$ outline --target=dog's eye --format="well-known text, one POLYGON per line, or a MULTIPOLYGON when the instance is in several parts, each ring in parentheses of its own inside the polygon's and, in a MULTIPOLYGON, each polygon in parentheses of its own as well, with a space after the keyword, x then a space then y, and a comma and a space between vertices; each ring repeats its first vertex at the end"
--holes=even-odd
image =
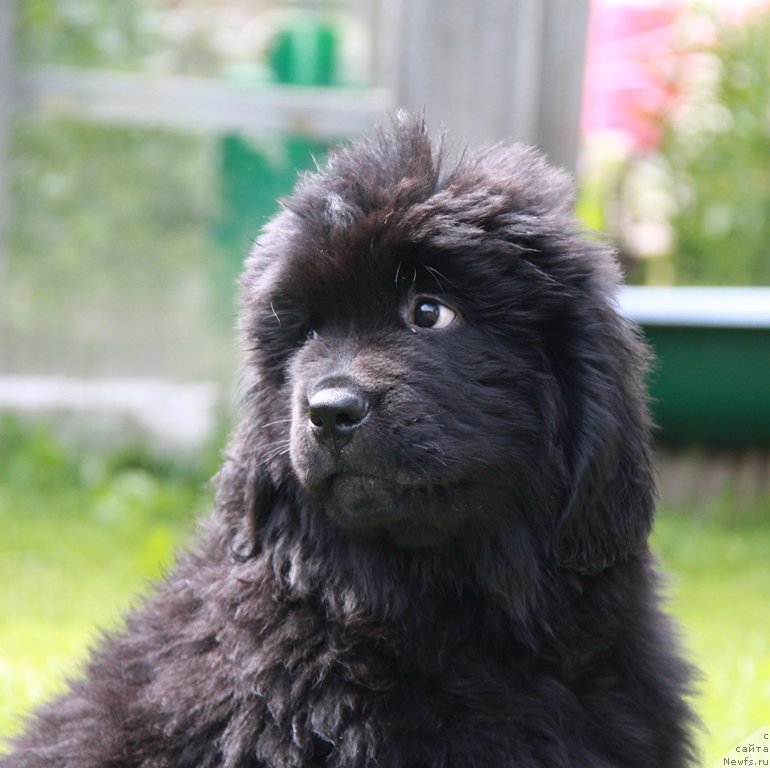
POLYGON ((432 329, 444 329, 451 325, 455 320, 457 316, 455 311, 443 304, 433 299, 422 298, 415 301, 411 313, 411 322, 418 327, 432 329))

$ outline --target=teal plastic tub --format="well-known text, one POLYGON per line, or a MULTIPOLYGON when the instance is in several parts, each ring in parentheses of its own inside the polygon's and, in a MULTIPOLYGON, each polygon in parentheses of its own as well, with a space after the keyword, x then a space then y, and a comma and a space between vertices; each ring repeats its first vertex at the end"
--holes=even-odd
POLYGON ((676 288, 630 287, 621 292, 621 310, 641 326, 656 356, 649 380, 652 410, 658 427, 657 438, 663 443, 712 445, 727 448, 770 447, 770 288, 676 288))

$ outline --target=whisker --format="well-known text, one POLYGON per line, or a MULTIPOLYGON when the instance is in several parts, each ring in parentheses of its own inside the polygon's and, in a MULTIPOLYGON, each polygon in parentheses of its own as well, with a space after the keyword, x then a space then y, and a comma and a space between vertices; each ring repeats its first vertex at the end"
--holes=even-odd
POLYGON ((262 429, 277 425, 282 424, 290 423, 292 420, 291 416, 286 418, 280 419, 263 424, 261 427, 262 429))
POLYGON ((273 446, 267 451, 263 457, 263 463, 268 464, 275 459, 289 454, 291 446, 290 441, 286 441, 281 443, 280 443, 273 446))
POLYGON ((417 443, 415 447, 421 448, 427 452, 432 453, 433 459, 439 463, 443 466, 448 468, 449 464, 443 459, 436 455, 436 453, 444 454, 444 452, 439 446, 434 443, 423 444, 417 443))
POLYGON ((446 294, 446 290, 444 286, 439 278, 443 278, 451 285, 453 283, 440 272, 434 268, 426 265, 425 268, 433 278, 437 284, 442 294, 446 294))

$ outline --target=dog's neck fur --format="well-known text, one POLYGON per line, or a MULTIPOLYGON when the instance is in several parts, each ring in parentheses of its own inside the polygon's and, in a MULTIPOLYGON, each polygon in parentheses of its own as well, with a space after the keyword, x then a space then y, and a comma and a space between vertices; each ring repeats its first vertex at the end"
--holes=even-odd
POLYGON ((477 636, 534 647, 544 632, 538 625, 544 618, 542 584, 580 580, 550 564, 547 551, 539 552, 530 532, 523 528, 516 530, 511 518, 501 515, 496 530, 475 531, 439 549, 399 549, 384 541, 362 541, 340 533, 338 526, 306 499, 287 499, 274 506, 270 518, 263 523, 259 536, 259 550, 252 558, 269 577, 273 588, 283 601, 306 601, 325 615, 363 633, 381 632, 416 638, 423 633, 435 639, 445 623, 449 634, 460 630, 447 617, 465 616, 477 636))

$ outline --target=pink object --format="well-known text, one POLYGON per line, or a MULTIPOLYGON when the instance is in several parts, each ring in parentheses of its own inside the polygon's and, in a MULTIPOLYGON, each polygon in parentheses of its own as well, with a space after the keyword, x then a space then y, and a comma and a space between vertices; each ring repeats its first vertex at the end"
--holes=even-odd
POLYGON ((683 7, 683 0, 621 5, 610 0, 592 0, 589 28, 581 131, 584 135, 599 131, 611 130, 626 133, 635 149, 653 148, 659 140, 659 130, 655 119, 677 95, 681 63, 676 48, 676 35, 674 25, 683 7))
POLYGON ((770 9, 770 0, 712 0, 706 3, 707 14, 699 14, 695 0, 591 0, 581 126, 584 137, 599 131, 616 131, 626 135, 633 150, 648 150, 656 147, 660 138, 660 119, 688 92, 688 80, 697 61, 694 55, 711 45, 723 25, 743 23, 753 13, 770 9), (688 42, 683 42, 682 31, 687 31, 688 42))

